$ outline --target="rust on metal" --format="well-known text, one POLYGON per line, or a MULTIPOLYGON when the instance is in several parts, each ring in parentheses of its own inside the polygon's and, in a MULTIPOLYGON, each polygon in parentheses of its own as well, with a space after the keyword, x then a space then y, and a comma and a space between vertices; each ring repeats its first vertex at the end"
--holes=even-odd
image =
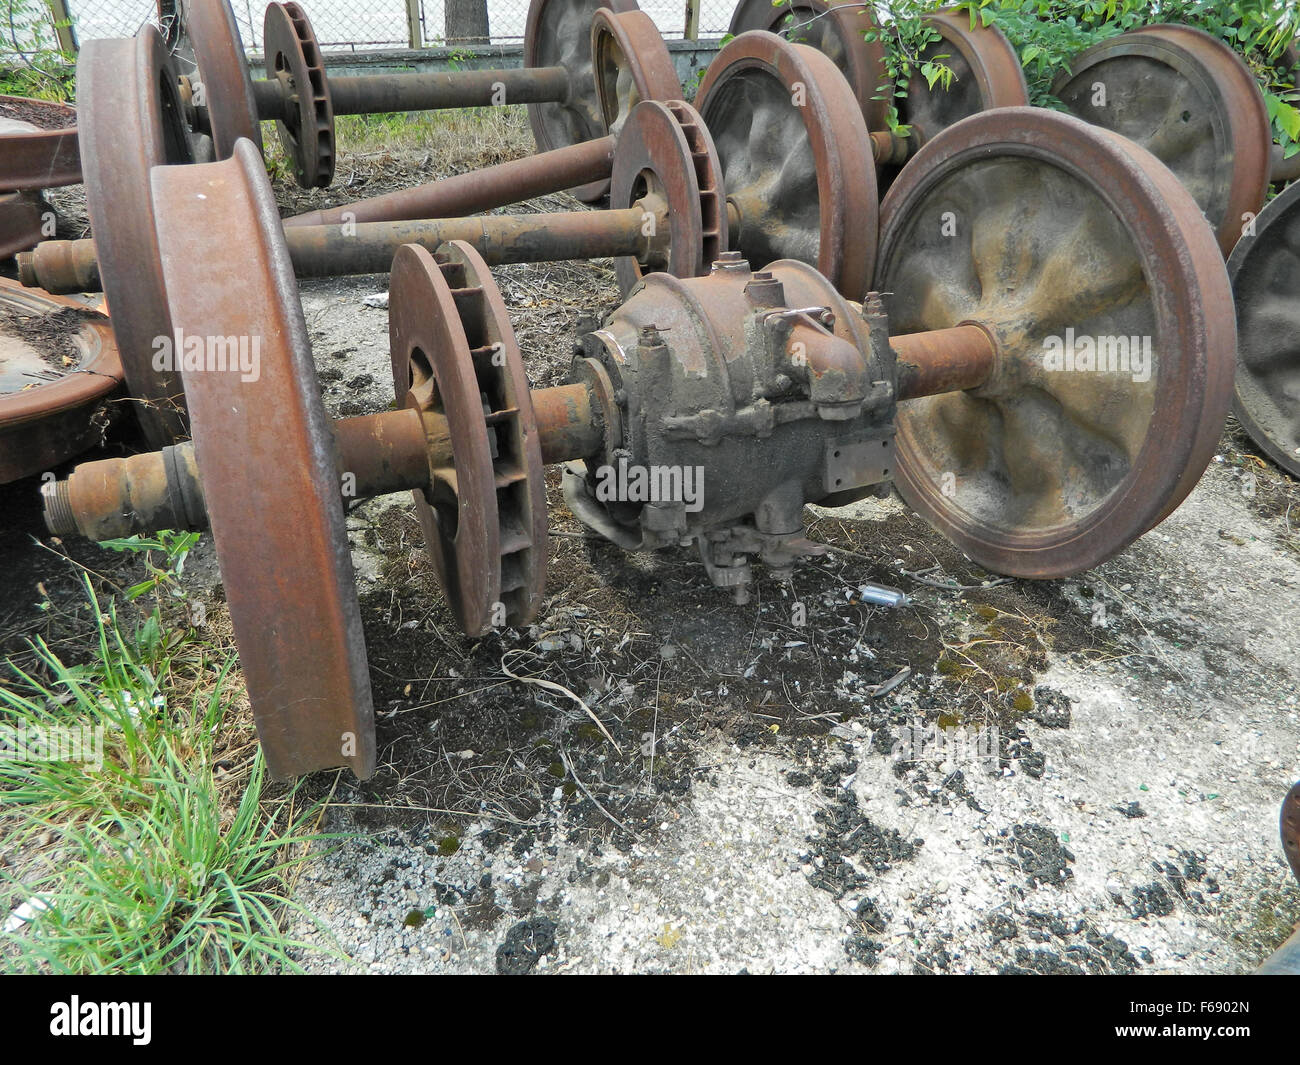
POLYGON ((885 66, 885 48, 872 9, 860 0, 828 3, 824 0, 796 0, 791 4, 774 5, 768 0, 741 0, 732 16, 728 32, 734 37, 751 30, 763 30, 775 33, 793 42, 808 45, 827 55, 843 73, 851 85, 869 129, 880 129, 886 127, 889 102, 886 97, 892 85, 885 66))
POLYGON ((1199 30, 1184 26, 1163 25, 1142 27, 1096 44, 1075 58, 1053 85, 1053 91, 1075 115, 1134 140, 1167 164, 1182 181, 1216 230, 1223 255, 1228 256, 1240 235, 1246 214, 1256 214, 1264 202, 1271 172, 1271 122, 1255 75, 1227 45, 1199 30), (1105 84, 1105 107, 1093 86, 1105 84))
POLYGON ((77 128, 73 109, 61 103, 0 94, 0 116, 7 110, 50 112, 48 124, 0 118, 0 193, 64 186, 80 183, 82 179, 77 128))
POLYGON ((155 368, 156 338, 172 336, 150 190, 150 174, 154 168, 191 162, 190 146, 181 111, 176 73, 160 33, 148 25, 134 39, 86 41, 77 63, 78 123, 88 208, 107 302, 134 411, 151 445, 160 447, 188 435, 181 379, 174 369, 155 368))
POLYGON ((1300 183, 1285 189, 1262 210, 1251 231, 1242 237, 1228 260, 1228 272, 1232 282, 1238 325, 1238 341, 1233 403, 1234 414, 1260 450, 1290 474, 1300 477, 1300 183))
POLYGON ((218 158, 228 158, 240 138, 250 139, 260 152, 262 145, 259 114, 245 51, 229 0, 186 0, 184 16, 186 29, 192 46, 202 88, 207 127, 218 158))
POLYGON ((1296 783, 1289 791, 1282 806, 1280 816, 1280 832, 1284 852, 1296 878, 1300 881, 1300 783, 1296 783))
POLYGON ((848 297, 861 300, 870 283, 875 261, 878 207, 875 171, 867 128, 851 88, 831 61, 812 47, 790 43, 762 30, 741 34, 723 48, 706 71, 695 101, 716 146, 729 204, 737 210, 738 230, 730 232, 730 244, 754 264, 790 257, 814 265, 848 297))
POLYGON ((303 188, 324 187, 332 183, 335 163, 334 113, 330 87, 314 32, 304 10, 292 0, 282 3, 272 3, 267 6, 264 17, 263 38, 268 80, 277 81, 281 86, 284 106, 277 117, 277 130, 284 149, 293 162, 296 182, 303 188))
POLYGON ((297 289, 283 245, 276 206, 261 158, 251 142, 241 140, 230 160, 185 167, 158 167, 151 174, 171 321, 189 338, 235 338, 260 352, 255 374, 204 365, 187 367, 185 375, 197 462, 245 680, 269 770, 278 779, 344 764, 365 778, 375 769, 374 724, 363 637, 341 498, 337 458, 319 390, 297 289), (272 464, 266 470, 250 471, 249 460, 272 464))
POLYGON ((897 357, 898 375, 897 396, 899 401, 976 388, 986 383, 995 367, 996 351, 992 337, 977 325, 960 325, 921 333, 891 337, 890 343, 897 357))
POLYGON ((16 327, 0 330, 0 484, 47 470, 100 442, 106 425, 103 406, 120 391, 123 375, 112 328, 106 316, 72 300, 23 289, 10 280, 0 278, 0 308, 16 327), (63 355, 56 355, 57 365, 50 365, 51 352, 39 347, 38 338, 24 336, 23 322, 61 322, 63 355))
POLYGON ((891 329, 904 335, 977 323, 994 339, 997 356, 993 375, 977 389, 909 401, 899 407, 897 484, 906 501, 972 558, 996 572, 1037 578, 1065 576, 1097 565, 1162 520, 1189 493, 1210 460, 1224 425, 1236 345, 1235 317, 1215 241, 1192 197, 1153 156, 1116 135, 1045 109, 1007 109, 979 114, 941 133, 906 166, 882 205, 881 256, 876 285, 887 297, 891 329), (954 232, 937 223, 945 210, 963 221, 954 232))

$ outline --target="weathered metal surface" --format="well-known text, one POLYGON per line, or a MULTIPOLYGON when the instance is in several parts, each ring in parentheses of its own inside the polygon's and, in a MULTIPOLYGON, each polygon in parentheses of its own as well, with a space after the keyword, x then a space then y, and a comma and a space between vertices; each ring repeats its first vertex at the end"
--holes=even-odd
POLYGON ((293 162, 296 182, 303 188, 326 187, 332 182, 335 163, 334 115, 329 84, 314 32, 304 11, 298 4, 290 2, 268 4, 264 17, 264 52, 268 78, 278 81, 282 87, 284 103, 283 113, 278 116, 277 128, 282 145, 293 162))
MULTIPOLYGON (((41 128, 30 123, 4 123, 0 128, 0 193, 71 185, 82 181, 77 130, 70 122, 60 128, 41 128)), ((0 111, 6 105, 47 110, 65 120, 74 117, 73 109, 61 103, 4 95, 0 95, 0 111)))
POLYGON ((878 203, 870 143, 862 114, 847 82, 828 58, 809 46, 793 44, 763 30, 740 34, 719 52, 702 80, 695 102, 715 143, 729 204, 736 208, 739 224, 730 234, 730 244, 754 264, 790 257, 816 266, 846 297, 861 299, 870 283, 876 254, 878 203))
POLYGON ((1247 214, 1257 214, 1265 199, 1271 170, 1271 122, 1255 76, 1232 50, 1212 36, 1187 26, 1148 26, 1101 42, 1075 58, 1054 84, 1053 91, 1075 115, 1134 140, 1166 163, 1186 186, 1215 229, 1224 255, 1228 255, 1242 233, 1247 214))
POLYGON ((1167 169, 1139 146, 1071 117, 1040 109, 1006 109, 973 117, 938 136, 905 167, 883 205, 878 289, 886 293, 892 331, 906 334, 976 322, 995 339, 998 360, 989 382, 978 389, 902 403, 898 421, 898 486, 906 501, 971 557, 996 572, 1043 579, 1078 572, 1104 561, 1161 520, 1189 493, 1213 455, 1227 411, 1235 349, 1235 319, 1216 244, 1194 201, 1167 169), (1107 372, 1048 360, 1048 353, 1104 350, 1120 367, 1107 372), (1150 364, 1121 366, 1118 348, 1131 337, 1150 364))
MULTIPOLYGON (((602 137, 607 133, 602 117, 592 65, 590 34, 593 16, 600 7, 607 7, 618 13, 638 10, 634 0, 531 0, 525 28, 524 51, 524 68, 564 67, 569 73, 569 88, 565 100, 529 105, 529 116, 538 150, 543 153, 602 137)), ((605 195, 609 187, 607 174, 577 183, 570 191, 583 202, 597 202, 605 195)))
POLYGON ((598 105, 604 131, 617 136, 639 102, 679 100, 683 95, 680 81, 659 31, 650 17, 635 9, 616 14, 606 6, 594 13, 590 31, 593 74, 598 105))
POLYGON ((1233 406, 1234 414, 1259 448, 1290 474, 1300 477, 1300 183, 1286 189, 1264 208, 1254 223, 1253 232, 1243 236, 1227 261, 1233 287, 1238 325, 1237 359, 1233 406))
POLYGON ((26 191, 0 194, 0 258, 9 258, 40 244, 43 235, 46 212, 53 212, 40 192, 26 191))
POLYGON ((97 251, 94 239, 84 238, 76 240, 48 240, 39 242, 31 251, 20 252, 15 256, 19 283, 26 287, 41 288, 52 294, 88 293, 102 291, 97 251))
POLYGON ((601 176, 608 179, 616 142, 614 137, 603 137, 542 154, 512 161, 333 208, 314 211, 284 219, 285 227, 451 217, 474 214, 556 192, 601 176))
POLYGON ((977 325, 959 325, 951 328, 937 329, 929 332, 891 337, 890 342, 897 359, 897 399, 902 400, 913 399, 976 388, 987 382, 996 365, 996 351, 992 337, 977 325))
POLYGON ((0 308, 31 322, 74 309, 77 317, 65 325, 69 364, 50 369, 44 352, 24 340, 22 328, 0 330, 0 484, 50 469, 100 441, 105 423, 101 409, 120 389, 123 373, 108 317, 89 311, 82 303, 24 289, 7 279, 0 279, 0 308))
POLYGON ((1300 783, 1296 783, 1289 791, 1282 806, 1280 816, 1280 832, 1284 852, 1296 878, 1300 881, 1300 783))
POLYGON ((172 335, 149 185, 152 168, 191 162, 190 146, 181 111, 176 74, 160 34, 148 25, 134 39, 86 41, 77 64, 78 125, 88 207, 107 302, 134 410, 151 445, 160 447, 188 435, 183 393, 179 373, 154 368, 155 339, 172 335))
POLYGON ((926 23, 940 34, 941 40, 931 44, 922 51, 908 84, 905 98, 898 101, 900 121, 910 127, 913 152, 952 124, 972 115, 996 108, 1025 106, 1029 104, 1028 91, 1018 54, 996 26, 971 26, 971 15, 966 12, 942 11, 925 16, 926 23), (935 59, 953 71, 953 83, 946 89, 938 82, 932 87, 920 72, 920 65, 935 59))
POLYGON ((258 108, 244 48, 229 0, 186 0, 184 12, 185 27, 194 53, 208 126, 217 158, 228 158, 239 138, 251 139, 260 152, 262 145, 258 108))
POLYGON ((394 261, 390 287, 390 349, 398 404, 443 419, 454 457, 454 464, 433 469, 430 489, 413 493, 425 540, 449 604, 464 632, 478 636, 496 626, 523 624, 537 614, 544 588, 547 550, 545 502, 540 444, 522 361, 500 294, 480 257, 466 244, 449 244, 436 259, 422 247, 404 246, 394 261))
POLYGON ((526 104, 562 100, 567 96, 569 82, 569 72, 561 67, 528 69, 493 69, 358 76, 331 76, 328 84, 335 114, 370 114, 489 106, 495 104, 526 104))
POLYGON ((230 160, 186 167, 160 167, 151 174, 170 317, 186 338, 236 338, 261 352, 255 375, 200 364, 184 373, 197 461, 249 697, 269 770, 278 779, 345 764, 363 779, 375 770, 375 738, 364 642, 345 525, 334 439, 321 401, 306 326, 281 233, 275 202, 260 156, 251 142, 241 141, 230 160))
POLYGON ((729 31, 734 37, 751 30, 763 30, 775 33, 793 42, 808 45, 827 55, 843 73, 852 87, 868 126, 872 130, 886 128, 888 101, 884 98, 891 84, 884 63, 884 44, 879 40, 868 40, 867 35, 877 33, 878 27, 871 9, 863 1, 826 3, 822 0, 795 0, 791 3, 775 5, 769 0, 740 0, 732 16, 729 31))
POLYGON ((638 202, 647 213, 640 227, 645 239, 638 253, 617 259, 616 270, 623 292, 628 293, 644 272, 665 271, 682 278, 701 275, 727 246, 727 216, 724 207, 720 161, 699 112, 684 102, 664 103, 644 100, 636 105, 621 131, 613 163, 610 200, 613 208, 629 208, 638 202))

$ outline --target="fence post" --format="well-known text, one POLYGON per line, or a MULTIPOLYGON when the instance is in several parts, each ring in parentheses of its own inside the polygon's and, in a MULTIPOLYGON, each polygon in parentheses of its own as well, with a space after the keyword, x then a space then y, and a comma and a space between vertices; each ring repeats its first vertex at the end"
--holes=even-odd
POLYGON ((420 0, 405 0, 407 16, 409 44, 411 49, 419 49, 423 48, 420 11, 420 0))
POLYGON ((685 26, 684 37, 689 40, 697 40, 699 36, 700 5, 699 0, 685 0, 685 26))
POLYGON ((74 55, 78 50, 78 43, 66 0, 49 0, 49 7, 57 40, 61 51, 74 55))

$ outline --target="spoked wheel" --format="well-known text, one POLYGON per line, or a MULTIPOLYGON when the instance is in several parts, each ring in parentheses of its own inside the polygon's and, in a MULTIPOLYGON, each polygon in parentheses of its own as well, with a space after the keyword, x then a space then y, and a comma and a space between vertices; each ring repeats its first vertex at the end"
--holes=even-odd
POLYGON ((1056 80, 1052 91, 1075 115, 1135 141, 1163 161, 1187 187, 1217 233, 1224 256, 1230 253, 1243 230, 1243 222, 1263 205, 1269 181, 1272 142, 1270 118, 1254 75, 1231 49, 1206 33, 1184 26, 1150 26, 1117 36, 1081 53, 1056 80))
MULTIPOLYGON (((569 99, 564 102, 527 105, 538 151, 542 152, 597 138, 606 134, 592 61, 592 19, 598 8, 605 7, 617 13, 639 10, 634 0, 531 0, 525 29, 524 67, 563 66, 570 74, 569 99)), ((609 182, 603 179, 570 191, 583 202, 597 202, 608 192, 609 182)), ((658 37, 658 47, 663 50, 662 39, 658 37)))
POLYGON ((661 101, 675 100, 682 95, 680 82, 659 31, 651 19, 642 12, 632 11, 615 14, 605 7, 594 14, 591 30, 593 74, 597 101, 603 130, 617 135, 638 103, 644 100, 661 101))
POLYGON ((193 50, 202 92, 201 99, 207 110, 215 155, 217 159, 229 158, 238 139, 250 139, 260 151, 262 146, 260 125, 251 77, 237 23, 228 0, 186 0, 184 12, 185 25, 193 50))
POLYGON ((375 767, 374 723, 362 627, 346 531, 334 437, 322 403, 305 323, 269 180, 257 148, 248 140, 238 142, 230 160, 187 167, 163 167, 153 171, 153 191, 171 319, 183 337, 226 340, 227 367, 213 359, 185 373, 197 465, 247 687, 268 769, 277 780, 345 764, 364 779, 375 767), (228 345, 233 339, 242 356, 236 360, 228 345))
POLYGON ((436 257, 420 246, 405 245, 395 255, 390 283, 390 346, 398 406, 418 409, 444 430, 453 452, 453 465, 432 471, 433 488, 412 493, 428 548, 450 607, 465 632, 474 637, 499 626, 527 624, 541 608, 547 556, 547 517, 540 441, 522 360, 502 298, 478 252, 459 241, 445 244, 436 257))
POLYGON ((833 62, 811 47, 791 43, 763 30, 741 34, 722 49, 708 69, 696 97, 696 105, 715 143, 729 205, 735 210, 739 227, 730 231, 730 244, 757 267, 785 257, 816 266, 848 298, 861 300, 869 284, 875 259, 878 211, 875 173, 867 130, 853 93, 833 62))
POLYGON ((753 29, 772 32, 792 42, 811 46, 829 57, 842 72, 852 87, 870 130, 886 127, 887 100, 877 98, 890 88, 884 62, 884 45, 878 40, 866 40, 867 35, 877 32, 877 24, 870 7, 861 1, 827 3, 822 0, 797 0, 775 7, 770 0, 740 0, 732 16, 729 31, 734 37, 753 29))
POLYGON ((639 202, 659 202, 666 208, 667 232, 656 234, 645 261, 626 256, 615 261, 621 289, 626 295, 645 272, 665 271, 682 278, 703 275, 727 246, 727 225, 720 166, 716 151, 699 114, 689 104, 645 101, 635 108, 620 137, 613 161, 611 209, 628 208, 639 202))
POLYGON ((919 147, 958 121, 992 109, 1028 105, 1028 91, 1019 57, 997 26, 971 28, 969 14, 945 11, 926 16, 925 22, 940 34, 941 40, 931 43, 922 53, 907 87, 907 96, 899 105, 901 122, 911 127, 913 140, 919 147), (949 67, 953 73, 952 84, 946 89, 938 82, 932 89, 920 71, 920 65, 933 60, 949 67))
POLYGON ((154 368, 155 339, 172 335, 149 185, 152 168, 192 162, 189 136, 183 119, 176 72, 165 50, 163 39, 152 26, 146 26, 135 39, 87 41, 77 64, 78 125, 89 216, 95 238, 99 269, 127 382, 143 430, 152 446, 164 446, 188 435, 180 374, 154 368))
POLYGON ((1186 190, 1153 155, 1115 135, 1045 109, 1009 109, 970 118, 937 137, 906 166, 882 206, 881 255, 876 287, 887 294, 891 335, 976 323, 992 337, 998 352, 992 377, 979 388, 899 404, 897 486, 907 502, 976 561, 995 572, 1039 579, 1083 571, 1112 556, 1171 512, 1196 484, 1219 441, 1230 398, 1236 334, 1231 294, 1212 233, 1186 190))
POLYGON ((1260 449, 1291 474, 1300 477, 1300 183, 1291 185, 1264 209, 1254 223, 1254 234, 1242 237, 1227 263, 1234 291, 1238 323, 1238 351, 1233 412, 1260 449))
POLYGON ((327 187, 333 180, 336 153, 333 109, 321 54, 313 29, 303 10, 296 2, 268 4, 264 18, 264 43, 266 72, 269 79, 281 79, 288 88, 287 99, 296 103, 276 125, 284 149, 293 161, 296 181, 302 188, 327 187))

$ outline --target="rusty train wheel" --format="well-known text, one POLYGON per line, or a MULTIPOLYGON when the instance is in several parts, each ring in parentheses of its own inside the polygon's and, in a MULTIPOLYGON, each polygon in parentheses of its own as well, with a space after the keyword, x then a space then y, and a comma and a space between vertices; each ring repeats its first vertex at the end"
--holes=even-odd
POLYGON ((763 30, 775 33, 790 41, 811 46, 829 57, 846 77, 853 89, 869 129, 885 129, 888 101, 879 98, 890 85, 884 62, 884 45, 878 40, 867 40, 867 34, 877 34, 878 27, 870 7, 861 1, 827 3, 822 0, 798 0, 776 7, 768 0, 740 0, 732 16, 729 31, 734 37, 751 30, 763 30))
POLYGON ((1028 91, 1021 63, 1015 50, 996 26, 971 28, 970 16, 959 12, 943 11, 926 16, 925 20, 942 38, 924 48, 907 88, 907 96, 899 102, 900 121, 911 127, 914 143, 921 146, 961 119, 993 109, 1029 105, 1028 91), (920 64, 935 59, 950 68, 955 76, 947 90, 937 83, 932 89, 919 71, 920 64))
POLYGON ((1282 806, 1280 817, 1280 832, 1284 851, 1295 877, 1300 881, 1300 783, 1296 783, 1289 791, 1282 806))
POLYGON ((1213 235, 1192 198, 1167 168, 1135 144, 1069 116, 1027 107, 974 116, 938 136, 905 167, 883 205, 878 289, 886 293, 892 335, 980 323, 1000 347, 994 374, 984 387, 899 404, 897 485, 905 500, 973 559, 993 571, 1037 579, 1069 575, 1103 562, 1168 515, 1196 484, 1219 441, 1230 397, 1236 335, 1230 291, 1213 235), (1119 338, 1134 338, 1152 353, 1146 366, 1120 361, 1119 338), (1113 353, 1117 372, 1088 371, 1088 347, 1113 353), (1067 348, 1084 360, 1081 365, 1050 366, 1046 355, 1067 348))
POLYGON ((432 490, 414 492, 416 508, 445 596, 463 631, 475 637, 495 626, 525 624, 539 612, 544 589, 547 552, 546 505, 540 443, 523 363, 502 299, 483 260, 470 245, 457 241, 444 245, 436 257, 420 246, 404 245, 395 256, 390 284, 390 346, 398 405, 443 416, 455 459, 452 469, 434 469, 432 490))
POLYGON ((264 43, 266 75, 270 80, 281 79, 288 87, 287 99, 296 103, 277 124, 280 141, 293 162, 296 182, 303 188, 326 187, 332 182, 336 158, 333 108, 321 53, 311 24, 302 8, 294 2, 268 4, 264 18, 264 43))
POLYGON ((215 154, 218 159, 230 157, 237 139, 247 138, 262 150, 261 131, 250 73, 239 31, 229 0, 186 0, 184 17, 186 30, 192 45, 205 105, 207 109, 215 154))
POLYGON ((875 172, 866 126, 849 85, 828 58, 809 46, 792 44, 766 31, 752 31, 735 38, 719 52, 705 74, 695 102, 715 143, 729 204, 738 212, 740 230, 730 232, 730 244, 756 266, 784 257, 815 265, 847 298, 862 299, 870 282, 876 254, 878 205, 875 172))
POLYGON ((1228 271, 1233 283, 1238 322, 1238 352, 1233 409, 1239 421, 1263 452, 1293 476, 1300 476, 1300 183, 1295 183, 1273 200, 1255 220, 1254 233, 1243 237, 1229 258, 1228 271))
POLYGON ((615 265, 622 291, 627 294, 645 272, 665 271, 681 278, 703 275, 727 244, 726 216, 719 160, 700 115, 685 102, 664 103, 644 101, 635 107, 619 138, 612 169, 611 208, 629 208, 648 195, 657 198, 667 207, 668 239, 643 263, 632 257, 619 258, 615 265))
POLYGON ((306 327, 272 191, 259 152, 246 140, 238 143, 230 160, 187 167, 161 167, 153 172, 154 201, 172 322, 185 338, 236 338, 261 357, 242 362, 252 373, 207 366, 185 372, 197 463, 247 687, 268 769, 278 779, 347 764, 362 779, 374 773, 374 724, 362 626, 346 532, 334 438, 320 395, 306 327))
POLYGON ((1204 32, 1184 26, 1150 26, 1106 40, 1079 55, 1053 85, 1053 92, 1075 115, 1134 140, 1166 163, 1188 188, 1216 231, 1225 257, 1241 235, 1245 215, 1258 213, 1268 190, 1272 139, 1270 119, 1254 75, 1229 47, 1204 32))
MULTIPOLYGON (((569 98, 561 103, 528 104, 529 116, 538 150, 542 152, 601 137, 605 131, 592 61, 591 36, 592 19, 598 9, 606 7, 617 13, 639 10, 634 0, 531 0, 526 24, 523 54, 525 67, 563 66, 570 74, 569 98)), ((570 191, 583 202, 598 202, 608 192, 609 180, 601 180, 570 191)), ((665 48, 660 37, 659 48, 665 48)))
POLYGON ((100 442, 105 424, 101 421, 103 405, 121 386, 123 375, 109 319, 76 300, 22 287, 9 279, 0 279, 0 308, 15 314, 15 328, 0 328, 0 484, 45 471, 100 442), (40 351, 23 335, 23 322, 71 311, 79 312, 64 334, 71 363, 54 376, 40 351))
POLYGON ((659 30, 647 15, 635 10, 616 14, 603 7, 594 14, 591 28, 593 73, 598 104, 604 130, 618 135, 634 107, 643 100, 661 101, 677 100, 682 94, 680 82, 659 30))
POLYGON ((144 433, 153 447, 168 445, 188 435, 180 374, 154 369, 155 338, 171 334, 150 190, 150 171, 155 167, 191 162, 190 145, 178 93, 176 73, 158 31, 147 25, 135 39, 87 41, 77 63, 78 125, 90 221, 94 233, 100 273, 129 390, 144 433))
POLYGON ((74 110, 65 104, 0 94, 0 193, 48 188, 76 184, 82 181, 74 110), (8 118, 8 114, 29 115, 33 112, 41 113, 43 117, 35 123, 24 118, 8 118))

